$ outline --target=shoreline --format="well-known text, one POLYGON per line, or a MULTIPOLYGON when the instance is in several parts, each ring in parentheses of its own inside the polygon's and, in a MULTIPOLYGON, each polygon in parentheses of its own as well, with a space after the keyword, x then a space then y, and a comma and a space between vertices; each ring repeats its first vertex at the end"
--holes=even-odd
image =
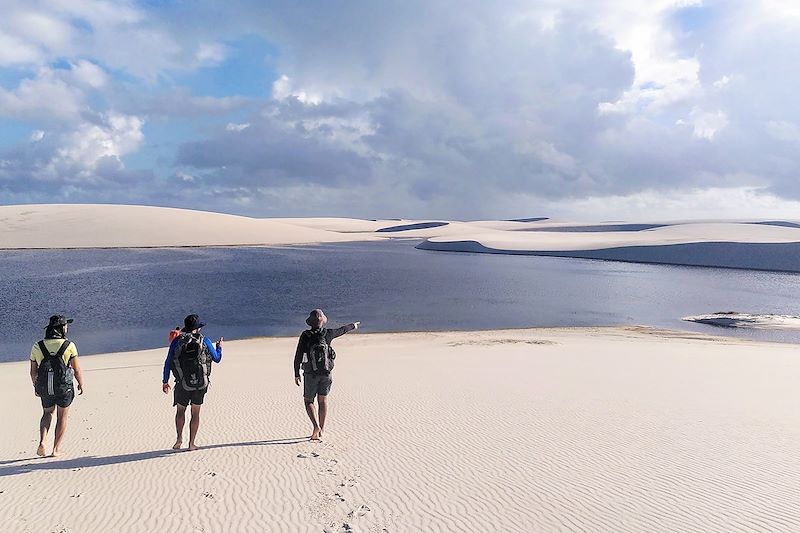
MULTIPOLYGON (((699 323, 715 330, 707 333, 686 329, 669 328, 641 324, 629 323, 629 324, 562 326, 546 326, 498 327, 458 329, 397 330, 389 331, 359 331, 358 336, 378 336, 440 334, 447 335, 493 333, 539 332, 544 334, 562 332, 589 333, 599 333, 615 331, 640 333, 645 335, 662 336, 669 338, 681 338, 722 342, 747 343, 800 346, 800 342, 789 340, 765 340, 741 336, 719 334, 714 331, 751 331, 745 328, 699 323)), ((81 360, 87 358, 139 353, 163 350, 166 355, 167 345, 160 346, 137 348, 121 351, 109 351, 81 354, 81 360)), ((296 339, 296 335, 256 335, 250 336, 225 338, 226 343, 253 341, 284 341, 288 339, 296 339)), ((26 363, 28 358, 15 360, 0 361, 0 365, 26 363)), ((80 348, 80 336, 77 336, 75 341, 80 348)), ((686 323, 698 323, 689 321, 686 323)))

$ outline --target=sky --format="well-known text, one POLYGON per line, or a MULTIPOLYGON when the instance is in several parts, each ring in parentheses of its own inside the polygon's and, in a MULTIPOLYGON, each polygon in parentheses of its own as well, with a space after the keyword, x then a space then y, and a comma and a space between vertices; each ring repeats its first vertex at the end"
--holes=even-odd
POLYGON ((469 0, 227 1, 0 0, 0 204, 109 203, 169 206, 256 216, 340 216, 366 218, 502 219, 541 216, 585 220, 752 218, 800 218, 800 73, 793 58, 800 57, 800 4, 794 0, 541 0, 490 2, 469 0))

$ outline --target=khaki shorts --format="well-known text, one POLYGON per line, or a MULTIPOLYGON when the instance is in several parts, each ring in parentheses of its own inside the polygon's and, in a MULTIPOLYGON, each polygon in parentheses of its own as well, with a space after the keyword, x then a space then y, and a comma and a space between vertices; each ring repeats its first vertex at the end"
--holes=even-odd
POLYGON ((318 395, 328 395, 332 386, 332 376, 329 374, 316 374, 305 372, 303 376, 304 386, 304 392, 303 394, 305 399, 312 400, 318 395))

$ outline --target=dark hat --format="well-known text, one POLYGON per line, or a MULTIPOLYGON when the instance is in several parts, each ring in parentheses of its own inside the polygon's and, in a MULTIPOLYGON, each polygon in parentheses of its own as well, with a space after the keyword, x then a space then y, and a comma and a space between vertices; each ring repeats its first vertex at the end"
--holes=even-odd
POLYGON ((49 318, 49 323, 47 327, 57 327, 64 326, 73 322, 73 319, 65 317, 64 315, 54 315, 49 318))
POLYGON ((315 309, 310 312, 309 316, 306 320, 306 324, 313 328, 318 328, 322 326, 327 322, 327 318, 324 313, 321 309, 315 309))
POLYGON ((184 320, 184 326, 183 331, 188 332, 204 327, 206 324, 202 322, 197 314, 191 314, 186 316, 184 320))

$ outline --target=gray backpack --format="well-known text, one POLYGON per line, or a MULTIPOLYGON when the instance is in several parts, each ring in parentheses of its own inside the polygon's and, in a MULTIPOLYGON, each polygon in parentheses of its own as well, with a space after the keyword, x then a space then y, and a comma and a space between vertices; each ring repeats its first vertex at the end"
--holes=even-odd
POLYGON ((335 352, 327 341, 327 330, 323 328, 317 331, 309 330, 308 335, 308 358, 306 370, 318 374, 329 374, 334 366, 335 352))
POLYGON ((199 334, 182 333, 176 340, 176 345, 173 353, 172 368, 176 381, 180 383, 185 390, 190 391, 202 390, 208 387, 212 360, 203 336, 199 334))

